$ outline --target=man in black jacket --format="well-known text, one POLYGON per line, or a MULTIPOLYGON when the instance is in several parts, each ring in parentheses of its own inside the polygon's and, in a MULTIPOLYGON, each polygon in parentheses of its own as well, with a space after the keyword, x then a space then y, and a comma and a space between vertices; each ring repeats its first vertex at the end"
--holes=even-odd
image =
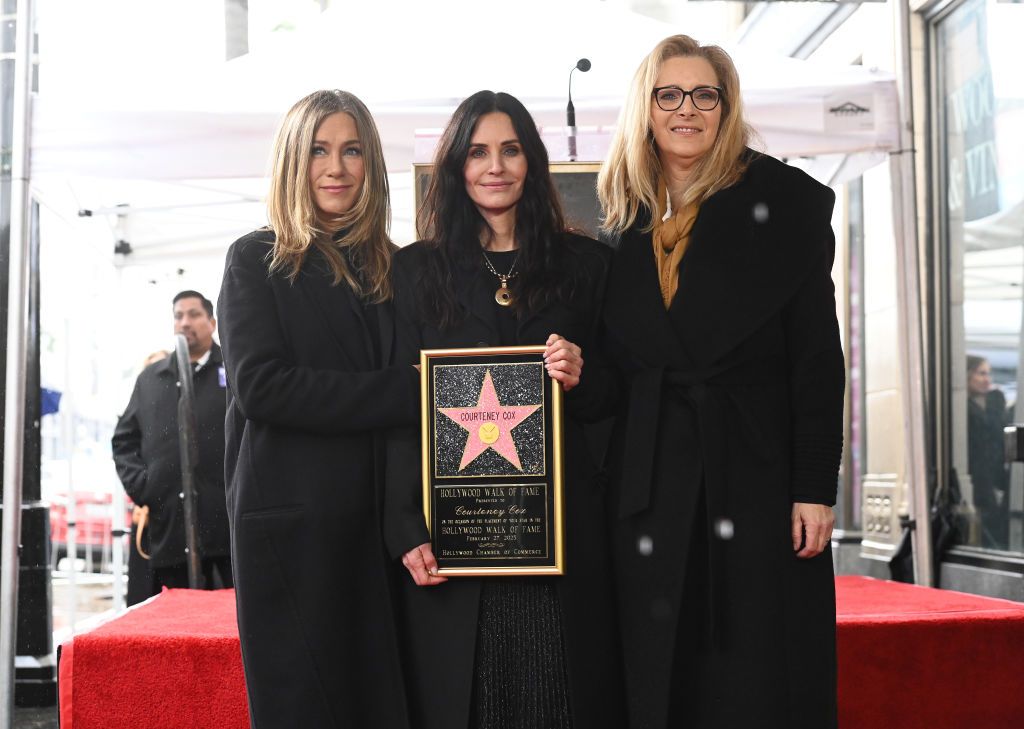
MULTIPOLYGON (((178 396, 178 366, 173 354, 146 367, 138 378, 126 410, 119 420, 111 440, 115 465, 126 492, 137 505, 148 507, 152 566, 159 584, 168 587, 188 587, 187 557, 177 416, 178 396)), ((224 480, 225 373, 220 347, 212 341, 216 326, 212 303, 197 291, 185 290, 173 298, 174 332, 186 336, 193 370, 198 448, 198 462, 195 470, 198 499, 198 525, 203 571, 207 588, 232 586, 224 480)))

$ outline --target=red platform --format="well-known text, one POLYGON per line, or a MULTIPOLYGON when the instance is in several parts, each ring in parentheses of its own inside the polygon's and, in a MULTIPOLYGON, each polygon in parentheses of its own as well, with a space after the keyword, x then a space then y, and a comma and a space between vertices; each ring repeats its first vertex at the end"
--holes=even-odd
MULTIPOLYGON (((1010 729, 1024 726, 1024 604, 857 577, 837 577, 840 729, 1010 729)), ((175 727, 230 729, 249 727, 232 591, 205 592, 172 589, 118 618, 63 645, 59 671, 62 729, 108 729, 119 725, 140 729, 175 727)))
POLYGON ((61 729, 159 729, 248 729, 249 722, 235 610, 234 591, 166 590, 159 595, 131 609, 119 617, 62 645, 58 678, 61 729))
POLYGON ((840 577, 836 580, 840 729, 1018 729, 1024 726, 1024 604, 1020 603, 860 577, 840 577))

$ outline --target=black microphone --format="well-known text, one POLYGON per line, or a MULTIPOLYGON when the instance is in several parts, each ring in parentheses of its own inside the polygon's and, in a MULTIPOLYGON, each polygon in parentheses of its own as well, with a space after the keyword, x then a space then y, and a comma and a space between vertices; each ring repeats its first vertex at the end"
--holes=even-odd
POLYGON ((591 67, 591 63, 589 59, 581 58, 571 70, 569 80, 569 88, 567 110, 568 141, 569 157, 570 161, 576 161, 577 153, 575 111, 571 96, 571 89, 572 73, 576 70, 583 72, 589 71, 591 67))

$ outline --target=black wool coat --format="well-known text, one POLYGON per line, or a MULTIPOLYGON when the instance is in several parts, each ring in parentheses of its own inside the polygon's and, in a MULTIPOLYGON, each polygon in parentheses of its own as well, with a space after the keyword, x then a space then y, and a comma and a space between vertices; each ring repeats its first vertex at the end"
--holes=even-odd
POLYGON ((790 539, 793 502, 834 504, 841 447, 845 372, 830 274, 835 242, 829 222, 835 194, 803 173, 774 159, 749 152, 749 169, 739 183, 710 197, 701 207, 679 273, 679 288, 667 312, 661 299, 650 233, 639 232, 644 220, 621 236, 610 273, 605 318, 610 349, 627 379, 629 394, 616 435, 614 548, 631 728, 665 728, 670 696, 686 707, 694 727, 732 728, 753 726, 822 729, 835 726, 835 597, 830 550, 810 560, 796 559, 790 539), (704 651, 676 656, 676 633, 681 614, 706 614, 704 651), (696 538, 707 555, 707 588, 683 595, 685 565, 696 538), (691 685, 670 685, 674 661, 701 678, 691 685))
POLYGON ((1005 446, 1003 436, 1003 428, 1010 420, 1007 413, 1005 395, 997 388, 986 393, 984 408, 969 397, 967 405, 968 421, 968 469, 974 489, 974 505, 980 507, 995 507, 999 504, 995 492, 1007 490, 1008 475, 1005 463, 1005 446))
MULTIPOLYGON (((610 249, 587 238, 565 235, 564 244, 569 247, 568 265, 584 269, 587 284, 578 286, 571 299, 554 303, 518 321, 516 345, 543 345, 553 331, 581 346, 585 362, 580 385, 566 394, 564 418, 566 574, 555 579, 562 613, 571 708, 576 728, 621 729, 624 725, 620 662, 611 578, 604 483, 588 450, 582 425, 604 409, 608 371, 602 369, 593 347, 610 249)), ((414 724, 418 729, 464 729, 468 726, 482 578, 451 578, 444 584, 426 588, 417 587, 399 561, 404 609, 407 681, 414 724)), ((495 315, 494 285, 485 285, 475 269, 454 271, 455 297, 465 316, 459 323, 443 331, 423 321, 418 306, 418 272, 436 251, 416 242, 396 254, 394 266, 396 326, 396 363, 418 362, 420 349, 499 346, 499 330, 495 315)), ((417 428, 394 430, 388 440, 386 538, 391 558, 398 559, 410 549, 429 540, 422 504, 420 441, 417 428)))
MULTIPOLYGON (((178 428, 178 368, 174 354, 148 366, 138 377, 127 408, 115 427, 112 444, 115 467, 127 494, 136 504, 149 506, 150 563, 155 567, 168 567, 187 563, 186 545, 178 428)), ((220 346, 213 344, 207 364, 194 374, 198 459, 195 470, 198 499, 198 526, 201 554, 205 557, 221 557, 229 554, 228 521, 226 511, 223 469, 224 455, 224 424, 226 397, 221 378, 222 359, 220 346)))
POLYGON ((419 379, 412 367, 381 368, 379 359, 389 350, 392 328, 389 307, 381 305, 368 312, 344 282, 334 286, 323 255, 311 250, 295 283, 267 268, 274 234, 259 230, 236 241, 229 249, 218 306, 229 390, 226 471, 239 627, 251 718, 254 727, 347 727, 402 729, 407 723, 387 561, 380 533, 381 465, 375 432, 415 421, 419 379))

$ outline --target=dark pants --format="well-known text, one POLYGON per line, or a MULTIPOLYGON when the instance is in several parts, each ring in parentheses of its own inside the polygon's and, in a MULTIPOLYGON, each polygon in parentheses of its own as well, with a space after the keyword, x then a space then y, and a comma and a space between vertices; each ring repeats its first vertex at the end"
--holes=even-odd
MULTIPOLYGON (((201 563, 205 589, 232 588, 233 584, 230 559, 228 556, 202 558, 201 563)), ((154 570, 157 582, 163 587, 174 588, 189 588, 188 567, 186 563, 165 567, 159 567, 154 570)))

